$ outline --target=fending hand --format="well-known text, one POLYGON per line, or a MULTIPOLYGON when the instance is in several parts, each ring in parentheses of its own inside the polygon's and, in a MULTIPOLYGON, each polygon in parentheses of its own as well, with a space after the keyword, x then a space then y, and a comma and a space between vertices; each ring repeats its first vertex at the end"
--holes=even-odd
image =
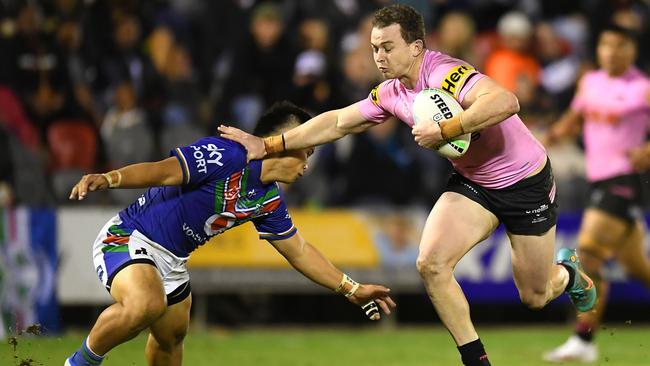
POLYGON ((247 160, 250 161, 264 158, 266 155, 266 151, 263 138, 252 135, 237 128, 229 126, 221 125, 218 128, 221 137, 237 142, 244 146, 247 151, 247 160))
POLYGON ((396 306, 395 302, 389 297, 390 289, 380 285, 365 284, 361 284, 356 292, 348 298, 351 302, 361 307, 370 320, 379 320, 381 316, 379 308, 388 316, 396 306))
POLYGON ((108 188, 109 184, 108 179, 104 175, 100 174, 89 174, 83 176, 77 184, 72 188, 69 198, 71 200, 77 199, 79 200, 83 200, 88 192, 91 192, 108 188))

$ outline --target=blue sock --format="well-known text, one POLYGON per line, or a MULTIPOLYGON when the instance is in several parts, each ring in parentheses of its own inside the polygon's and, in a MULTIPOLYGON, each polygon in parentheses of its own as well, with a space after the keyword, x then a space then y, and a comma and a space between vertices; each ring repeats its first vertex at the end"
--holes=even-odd
POLYGON ((100 365, 104 358, 103 356, 96 355, 87 345, 87 338, 82 344, 82 345, 69 359, 72 365, 73 366, 93 366, 100 365))

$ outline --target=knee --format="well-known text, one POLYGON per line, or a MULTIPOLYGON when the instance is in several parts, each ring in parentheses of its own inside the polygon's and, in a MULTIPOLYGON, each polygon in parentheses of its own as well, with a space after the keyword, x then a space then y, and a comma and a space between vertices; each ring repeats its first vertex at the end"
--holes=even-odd
POLYGON ((417 259, 416 264, 417 269, 424 281, 432 283, 443 281, 452 277, 453 273, 453 265, 450 261, 442 260, 440 255, 434 254, 426 254, 420 253, 417 259))
POLYGON ((167 308, 165 297, 150 297, 152 298, 143 299, 124 305, 126 310, 124 315, 128 326, 134 330, 142 330, 150 325, 164 314, 167 308))
POLYGON ((183 344, 183 342, 187 334, 187 325, 182 327, 174 327, 170 329, 166 330, 164 334, 156 334, 155 338, 159 349, 164 351, 169 352, 183 344))
POLYGON ((522 303, 529 308, 533 310, 539 310, 543 308, 548 302, 548 297, 546 291, 524 290, 520 290, 519 295, 522 303))

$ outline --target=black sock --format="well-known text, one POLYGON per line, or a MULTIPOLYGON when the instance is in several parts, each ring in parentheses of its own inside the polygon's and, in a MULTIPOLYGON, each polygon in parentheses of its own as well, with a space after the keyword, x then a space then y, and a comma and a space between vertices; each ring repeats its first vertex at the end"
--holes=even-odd
POLYGON ((581 339, 587 342, 593 342, 594 336, 594 331, 591 325, 586 322, 582 321, 577 321, 575 331, 577 336, 581 339))
POLYGON ((458 347, 459 353, 460 351, 462 361, 465 366, 491 366, 486 352, 483 345, 479 339, 476 340, 458 347))
POLYGON ((575 271, 572 267, 560 263, 567 271, 569 274, 569 280, 566 286, 565 291, 569 289, 573 286, 575 278, 575 271))
POLYGON ((593 333, 589 331, 585 332, 577 332, 576 334, 578 337, 586 342, 592 342, 594 337, 593 333))

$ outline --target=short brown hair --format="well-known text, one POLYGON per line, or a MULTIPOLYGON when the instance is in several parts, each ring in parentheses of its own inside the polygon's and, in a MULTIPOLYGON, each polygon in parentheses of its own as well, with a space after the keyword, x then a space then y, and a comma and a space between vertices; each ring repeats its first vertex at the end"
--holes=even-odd
POLYGON ((395 4, 377 10, 374 14, 372 23, 373 27, 380 28, 388 27, 393 24, 398 24, 401 28, 401 36, 409 44, 417 40, 425 41, 425 31, 423 18, 413 7, 399 4, 395 4))

